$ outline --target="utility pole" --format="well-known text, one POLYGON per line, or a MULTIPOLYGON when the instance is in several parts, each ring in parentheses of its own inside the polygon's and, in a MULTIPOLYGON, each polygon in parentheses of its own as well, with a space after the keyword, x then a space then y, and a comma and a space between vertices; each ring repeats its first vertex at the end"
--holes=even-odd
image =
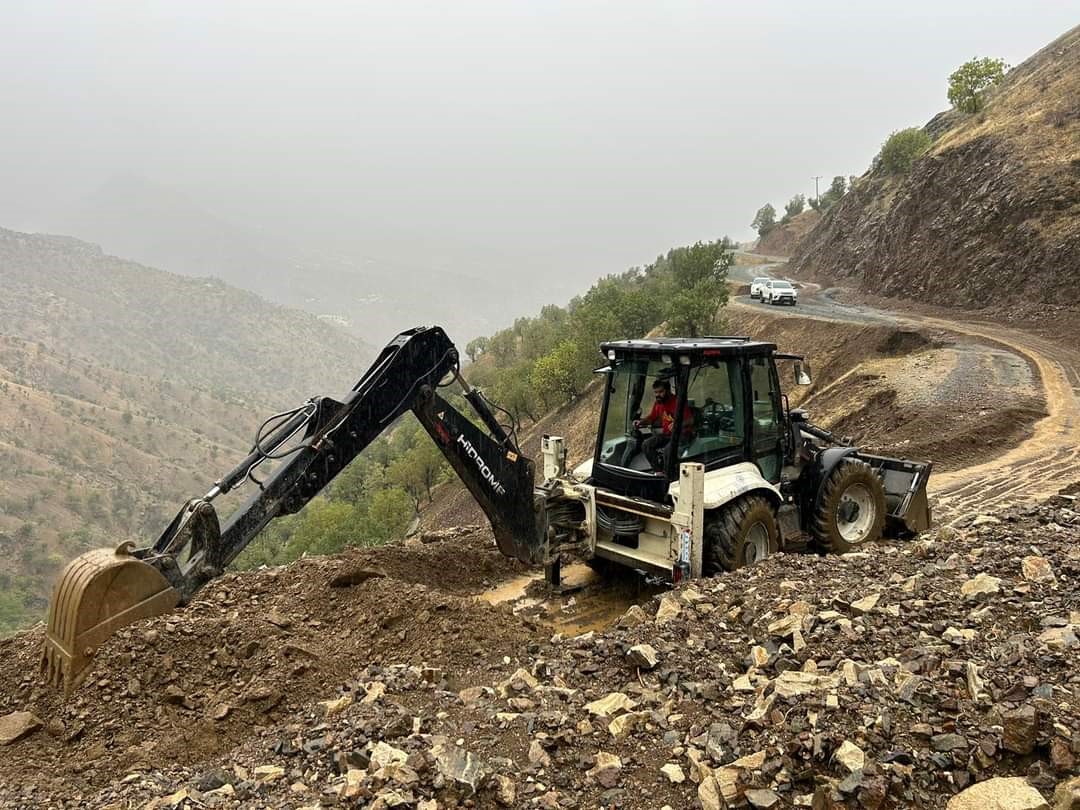
POLYGON ((815 176, 811 178, 815 181, 815 202, 819 203, 820 199, 819 192, 819 180, 824 176, 815 176))

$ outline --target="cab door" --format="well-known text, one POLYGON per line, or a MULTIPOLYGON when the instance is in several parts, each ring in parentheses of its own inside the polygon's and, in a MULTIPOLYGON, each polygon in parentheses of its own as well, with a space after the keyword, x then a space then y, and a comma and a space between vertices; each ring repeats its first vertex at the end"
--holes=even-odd
POLYGON ((773 483, 779 482, 783 461, 783 431, 781 394, 775 366, 770 357, 762 356, 748 359, 751 408, 751 434, 750 443, 752 459, 765 479, 773 483))

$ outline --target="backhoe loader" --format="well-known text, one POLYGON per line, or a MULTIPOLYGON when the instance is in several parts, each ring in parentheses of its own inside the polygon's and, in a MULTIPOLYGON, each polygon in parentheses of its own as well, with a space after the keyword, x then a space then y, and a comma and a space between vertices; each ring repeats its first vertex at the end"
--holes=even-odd
POLYGON ((809 423, 803 410, 789 408, 779 383, 778 364, 790 364, 797 383, 811 382, 804 357, 779 353, 774 344, 742 337, 666 338, 609 342, 601 345, 603 396, 593 457, 570 472, 563 440, 553 435, 541 438, 542 472, 537 481, 533 462, 520 449, 513 424, 500 423, 500 410, 462 378, 457 350, 440 327, 421 327, 398 334, 345 398, 315 397, 262 423, 249 455, 201 496, 188 501, 154 544, 142 547, 127 541, 114 549, 96 549, 73 560, 60 575, 50 604, 41 666, 46 679, 69 694, 86 675, 95 650, 120 627, 182 606, 224 569, 275 518, 299 511, 376 438, 411 409, 490 520, 497 546, 504 555, 545 568, 548 581, 557 586, 563 557, 574 555, 598 567, 624 565, 671 582, 730 570, 762 560, 778 550, 812 549, 840 554, 888 535, 912 535, 931 525, 926 486, 931 464, 864 454, 847 441, 809 423), (642 423, 644 398, 658 380, 676 398, 659 455, 644 452, 650 432, 642 423), (248 481, 255 491, 221 523, 213 501, 248 481), (439 390, 456 382, 475 417, 467 418, 439 390))

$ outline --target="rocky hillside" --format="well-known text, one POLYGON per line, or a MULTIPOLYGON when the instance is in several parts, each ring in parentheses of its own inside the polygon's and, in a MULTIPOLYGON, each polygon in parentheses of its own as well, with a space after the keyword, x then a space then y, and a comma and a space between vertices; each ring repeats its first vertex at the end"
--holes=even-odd
POLYGON ((1075 808, 1080 800, 1080 684, 1075 665, 1079 641, 1080 516, 1071 497, 971 521, 964 529, 840 557, 786 555, 663 594, 630 593, 615 624, 560 633, 562 617, 588 610, 588 592, 494 606, 474 596, 518 569, 493 551, 490 535, 460 534, 432 541, 299 561, 286 568, 225 576, 184 610, 123 629, 100 650, 90 679, 69 702, 35 682, 40 629, 0 642, 0 806, 11 807, 213 808, 355 806, 374 808, 704 808, 1049 808, 1075 808))
POLYGON ((894 177, 875 169, 863 176, 800 245, 791 265, 795 273, 824 280, 847 280, 872 293, 916 298, 941 304, 975 308, 1010 302, 1075 307, 1075 268, 1080 266, 1080 30, 1078 26, 1009 72, 982 112, 968 117, 954 112, 939 115, 925 127, 935 143, 906 176, 894 177))
POLYGON ((753 249, 754 253, 770 256, 784 257, 791 256, 797 249, 803 238, 814 229, 823 216, 815 209, 808 209, 793 217, 789 222, 776 225, 757 241, 753 249))
POLYGON ((307 314, 278 307, 216 281, 187 279, 105 255, 95 246, 69 239, 0 230, 0 273, 5 285, 0 301, 0 634, 40 616, 53 576, 64 562, 89 547, 153 538, 184 499, 200 492, 247 450, 258 423, 276 409, 297 404, 316 392, 340 396, 366 367, 371 350, 355 338, 307 314))

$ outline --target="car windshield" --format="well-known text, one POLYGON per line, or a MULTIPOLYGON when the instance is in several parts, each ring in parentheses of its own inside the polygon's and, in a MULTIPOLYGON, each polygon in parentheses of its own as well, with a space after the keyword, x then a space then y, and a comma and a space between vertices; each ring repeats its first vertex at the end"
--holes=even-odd
POLYGON ((788 282, 784 281, 774 281, 771 286, 775 289, 792 289, 792 285, 788 282))
POLYGON ((754 279, 753 278, 753 283, 758 284, 766 283, 769 279, 764 277, 759 277, 754 279))

